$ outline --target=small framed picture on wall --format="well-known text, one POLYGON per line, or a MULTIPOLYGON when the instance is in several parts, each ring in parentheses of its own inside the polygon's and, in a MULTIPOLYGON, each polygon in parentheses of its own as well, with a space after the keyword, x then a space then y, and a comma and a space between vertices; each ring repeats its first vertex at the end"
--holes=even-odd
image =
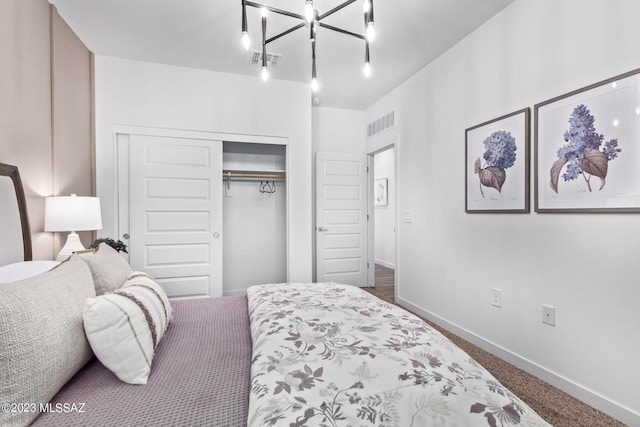
POLYGON ((374 206, 386 206, 388 203, 387 195, 388 196, 387 190, 388 180, 385 176, 385 178, 376 179, 374 182, 374 206))

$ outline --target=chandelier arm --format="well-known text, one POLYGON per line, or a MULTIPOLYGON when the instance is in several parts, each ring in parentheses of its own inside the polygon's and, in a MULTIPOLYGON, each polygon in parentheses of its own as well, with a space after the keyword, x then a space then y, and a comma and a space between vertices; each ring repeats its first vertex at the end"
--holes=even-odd
POLYGON ((287 30, 268 39, 267 39, 265 43, 267 44, 284 36, 292 32, 301 28, 305 27, 305 23, 301 23, 287 30))
POLYGON ((267 20, 266 16, 262 16, 261 21, 262 19, 262 65, 265 69, 267 67, 266 58, 266 32, 267 20))
POLYGON ((319 22, 319 25, 324 28, 325 28, 344 34, 352 36, 359 39, 365 40, 365 37, 359 34, 354 33, 343 29, 319 22))
POLYGON ((318 20, 322 20, 324 18, 328 16, 357 1, 358 0, 348 0, 332 9, 326 12, 321 15, 319 15, 318 20))
POLYGON ((247 32, 248 30, 247 22, 246 7, 246 0, 242 0, 242 30, 243 32, 247 32))
POLYGON ((312 79, 314 79, 317 77, 316 60, 316 43, 314 39, 312 42, 312 79))
MULTIPOLYGON (((247 6, 251 6, 257 8, 266 8, 268 11, 279 14, 298 19, 305 20, 305 18, 303 15, 294 13, 266 5, 247 0, 246 3, 247 6)), ((356 0, 351 0, 354 1, 356 0)))

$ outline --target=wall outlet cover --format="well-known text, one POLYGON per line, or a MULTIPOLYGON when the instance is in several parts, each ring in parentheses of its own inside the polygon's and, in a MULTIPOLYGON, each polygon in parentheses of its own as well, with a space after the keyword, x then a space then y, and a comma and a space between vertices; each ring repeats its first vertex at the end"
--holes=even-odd
POLYGON ((551 326, 555 326, 555 307, 548 305, 543 305, 542 308, 542 322, 551 326))
POLYGON ((501 307, 501 293, 502 293, 501 289, 497 288, 491 288, 491 305, 492 305, 499 308, 501 307))

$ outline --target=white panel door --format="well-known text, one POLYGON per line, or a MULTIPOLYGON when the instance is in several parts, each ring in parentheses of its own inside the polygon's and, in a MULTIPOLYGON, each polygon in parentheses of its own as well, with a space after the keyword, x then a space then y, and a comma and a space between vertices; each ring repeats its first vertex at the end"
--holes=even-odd
POLYGON ((139 135, 131 135, 129 143, 130 221, 130 238, 129 242, 130 262, 133 269, 146 272, 155 278, 166 290, 170 297, 222 296, 222 141, 139 135))
POLYGON ((333 281, 360 286, 367 286, 367 174, 364 156, 355 154, 335 153, 318 153, 316 159, 316 252, 317 282, 333 281))

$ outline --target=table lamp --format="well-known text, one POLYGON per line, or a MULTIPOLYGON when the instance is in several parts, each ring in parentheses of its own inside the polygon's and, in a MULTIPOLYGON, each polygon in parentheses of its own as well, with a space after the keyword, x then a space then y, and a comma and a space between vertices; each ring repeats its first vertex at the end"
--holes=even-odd
POLYGON ((102 229, 102 222, 99 197, 84 197, 71 194, 71 196, 63 196, 49 197, 45 198, 45 221, 44 230, 48 232, 70 232, 64 246, 59 253, 56 259, 58 261, 65 261, 73 252, 85 250, 76 231, 98 230, 102 229))

